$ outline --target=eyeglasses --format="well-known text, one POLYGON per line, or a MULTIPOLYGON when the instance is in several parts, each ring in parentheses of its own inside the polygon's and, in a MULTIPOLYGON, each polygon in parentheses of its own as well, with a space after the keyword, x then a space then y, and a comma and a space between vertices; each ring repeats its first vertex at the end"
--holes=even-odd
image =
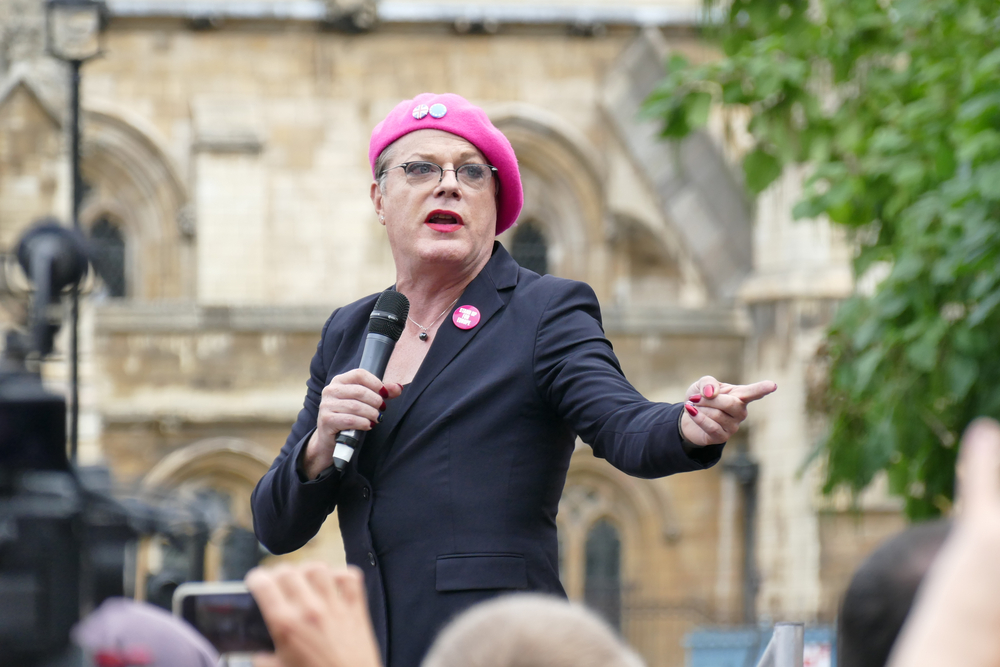
POLYGON ((497 170, 494 166, 483 164, 466 164, 454 169, 444 169, 436 163, 424 161, 414 161, 400 164, 386 170, 402 168, 408 182, 411 186, 418 187, 440 183, 443 179, 444 172, 451 171, 455 173, 459 184, 474 190, 483 190, 488 188, 492 183, 497 170))

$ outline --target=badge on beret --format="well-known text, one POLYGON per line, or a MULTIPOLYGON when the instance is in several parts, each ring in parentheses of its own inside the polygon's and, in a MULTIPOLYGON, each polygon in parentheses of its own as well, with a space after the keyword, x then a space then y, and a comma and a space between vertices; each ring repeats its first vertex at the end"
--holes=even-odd
POLYGON ((413 109, 412 114, 414 118, 418 120, 423 119, 427 115, 429 110, 427 105, 423 104, 420 104, 413 109))
POLYGON ((430 107, 429 112, 432 117, 439 119, 445 116, 447 112, 446 106, 440 103, 436 103, 430 107))

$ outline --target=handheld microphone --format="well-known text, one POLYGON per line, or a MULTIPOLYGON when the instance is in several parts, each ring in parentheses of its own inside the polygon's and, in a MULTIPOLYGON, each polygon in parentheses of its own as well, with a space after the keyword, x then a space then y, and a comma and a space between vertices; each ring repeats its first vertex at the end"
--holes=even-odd
MULTIPOLYGON (((366 340, 359 368, 369 371, 380 380, 383 378, 387 364, 396 343, 404 330, 409 308, 407 296, 388 288, 380 295, 370 316, 366 340)), ((354 453, 361 445, 367 432, 352 429, 339 432, 337 437, 333 455, 334 465, 339 473, 343 473, 354 453)))

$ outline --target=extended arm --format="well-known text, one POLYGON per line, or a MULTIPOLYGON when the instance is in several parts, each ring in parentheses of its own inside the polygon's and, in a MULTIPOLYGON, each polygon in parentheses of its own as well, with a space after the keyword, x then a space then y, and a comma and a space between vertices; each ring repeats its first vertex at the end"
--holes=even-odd
POLYGON ((689 456, 684 450, 678 427, 685 404, 667 404, 648 401, 627 381, 601 327, 599 305, 591 288, 582 283, 559 280, 539 322, 534 359, 536 383, 542 396, 586 443, 592 446, 596 455, 606 459, 622 471, 639 477, 656 477, 678 472, 700 469, 713 465, 721 457, 722 445, 701 448, 697 456, 689 456))
POLYGON ((774 382, 759 382, 752 385, 730 385, 705 376, 690 386, 687 403, 667 404, 650 402, 640 395, 626 379, 601 327, 599 306, 593 291, 583 283, 561 281, 543 312, 536 338, 535 363, 537 383, 545 398, 597 454, 628 474, 651 477, 707 467, 718 461, 723 445, 736 431, 747 415, 746 404, 775 391, 774 382))

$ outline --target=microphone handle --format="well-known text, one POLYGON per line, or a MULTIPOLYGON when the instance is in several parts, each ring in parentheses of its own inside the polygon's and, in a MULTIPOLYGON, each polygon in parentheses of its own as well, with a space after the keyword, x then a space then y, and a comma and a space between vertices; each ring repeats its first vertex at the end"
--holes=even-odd
MULTIPOLYGON (((360 365, 361 369, 368 370, 380 380, 383 378, 388 361, 393 351, 396 340, 384 335, 368 332, 360 365)), ((339 432, 337 437, 333 455, 334 465, 339 472, 343 473, 354 454, 355 450, 360 447, 367 432, 354 429, 339 432)))

